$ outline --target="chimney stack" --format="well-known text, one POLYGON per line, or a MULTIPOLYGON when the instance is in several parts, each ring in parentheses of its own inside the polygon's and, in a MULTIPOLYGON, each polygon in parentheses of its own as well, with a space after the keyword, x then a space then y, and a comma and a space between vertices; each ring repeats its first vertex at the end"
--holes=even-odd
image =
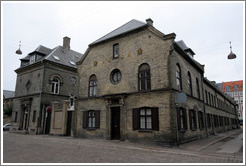
POLYGON ((153 25, 153 20, 151 18, 147 18, 149 19, 146 19, 147 24, 151 25, 152 27, 153 25))
POLYGON ((70 38, 66 36, 66 37, 63 38, 63 47, 68 50, 70 50, 70 38))

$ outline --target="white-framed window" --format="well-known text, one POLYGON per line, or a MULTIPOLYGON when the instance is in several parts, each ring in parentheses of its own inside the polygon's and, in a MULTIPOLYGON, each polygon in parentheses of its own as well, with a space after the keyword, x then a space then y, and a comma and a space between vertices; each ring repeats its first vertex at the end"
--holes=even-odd
POLYGON ((89 111, 88 116, 88 127, 90 128, 94 128, 95 126, 95 111, 89 111))
POLYGON ((55 94, 59 94, 60 86, 60 79, 58 77, 54 77, 52 81, 52 85, 51 92, 55 94))

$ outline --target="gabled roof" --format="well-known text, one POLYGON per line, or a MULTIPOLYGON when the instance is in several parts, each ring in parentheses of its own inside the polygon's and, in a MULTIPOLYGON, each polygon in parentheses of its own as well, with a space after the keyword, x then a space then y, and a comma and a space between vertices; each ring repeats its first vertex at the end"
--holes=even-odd
POLYGON ((104 36, 90 44, 89 46, 102 42, 117 36, 137 29, 143 27, 147 25, 148 24, 134 19, 130 21, 120 27, 116 29, 104 36))
POLYGON ((4 99, 6 99, 11 98, 15 96, 15 91, 3 90, 3 95, 4 99))

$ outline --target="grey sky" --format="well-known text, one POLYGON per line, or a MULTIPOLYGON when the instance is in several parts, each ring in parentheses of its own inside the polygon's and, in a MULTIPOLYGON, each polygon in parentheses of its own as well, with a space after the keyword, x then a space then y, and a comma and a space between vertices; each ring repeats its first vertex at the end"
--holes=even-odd
POLYGON ((64 35, 71 38, 71 49, 84 54, 89 44, 122 25, 133 19, 145 22, 146 18, 151 18, 154 22, 154 27, 166 34, 174 32, 176 35, 176 41, 182 40, 196 53, 195 58, 200 63, 205 65, 205 75, 209 80, 218 82, 240 80, 244 79, 245 33, 244 2, 172 2, 158 1, 154 2, 140 1, 103 2, 99 1, 95 2, 56 2, 44 2, 1 2, 2 19, 1 36, 2 79, 3 89, 8 90, 15 90, 16 78, 16 73, 13 71, 20 66, 20 59, 36 49, 40 44, 51 49, 62 44, 64 35), (232 42, 232 50, 238 57, 233 60, 227 60, 227 56, 230 52, 229 40, 232 42), (19 46, 19 40, 21 43, 22 56, 15 53, 19 46))

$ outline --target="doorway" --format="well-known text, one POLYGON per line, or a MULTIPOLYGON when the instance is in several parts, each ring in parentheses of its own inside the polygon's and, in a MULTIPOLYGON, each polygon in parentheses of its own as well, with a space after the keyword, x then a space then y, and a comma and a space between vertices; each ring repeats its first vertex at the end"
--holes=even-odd
POLYGON ((67 114, 67 125, 66 136, 71 136, 71 129, 72 115, 72 111, 68 111, 67 114))
POLYGON ((120 107, 112 107, 111 110, 111 139, 120 139, 120 107))

